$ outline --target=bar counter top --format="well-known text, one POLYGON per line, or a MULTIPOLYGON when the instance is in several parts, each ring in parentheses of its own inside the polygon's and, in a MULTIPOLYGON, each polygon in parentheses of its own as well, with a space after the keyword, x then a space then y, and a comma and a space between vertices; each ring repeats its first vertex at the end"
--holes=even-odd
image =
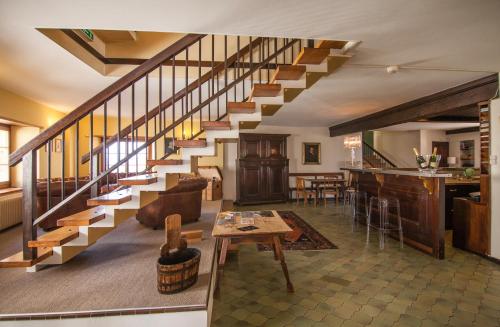
POLYGON ((370 168, 342 168, 345 170, 354 171, 363 173, 384 174, 398 175, 407 176, 411 176, 431 178, 435 177, 436 178, 450 178, 453 176, 452 173, 446 172, 438 172, 435 174, 419 172, 418 170, 398 169, 392 169, 370 168))

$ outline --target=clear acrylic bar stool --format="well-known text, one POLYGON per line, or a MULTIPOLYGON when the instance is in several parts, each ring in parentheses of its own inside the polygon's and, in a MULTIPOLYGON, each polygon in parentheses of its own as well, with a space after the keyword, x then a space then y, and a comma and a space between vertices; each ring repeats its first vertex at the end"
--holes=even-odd
POLYGON ((399 231, 400 247, 403 248, 403 234, 401 217, 400 212, 400 205, 399 200, 395 198, 377 197, 371 197, 370 200, 368 217, 367 224, 367 233, 366 244, 369 244, 370 232, 370 227, 378 229, 379 233, 379 245, 380 249, 384 249, 386 235, 392 231, 399 231), (372 219, 373 207, 375 204, 378 206, 379 218, 379 224, 377 225, 373 223, 372 219), (389 217, 389 208, 396 208, 396 213, 397 225, 391 224, 389 217))
MULTIPOLYGON (((364 200, 365 218, 366 220, 368 216, 368 199, 366 191, 350 190, 345 196, 347 196, 351 214, 351 218, 352 232, 355 228, 359 222, 359 205, 361 200, 364 200)), ((346 203, 344 199, 344 212, 346 207, 346 203)))

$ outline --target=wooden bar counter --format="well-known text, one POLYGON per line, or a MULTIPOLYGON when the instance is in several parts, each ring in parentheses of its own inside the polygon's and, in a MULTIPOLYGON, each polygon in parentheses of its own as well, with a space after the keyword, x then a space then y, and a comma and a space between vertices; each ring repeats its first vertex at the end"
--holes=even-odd
MULTIPOLYGON (((348 169, 352 175, 352 185, 361 191, 366 191, 368 196, 377 196, 395 198, 399 199, 405 244, 412 246, 439 259, 444 259, 445 251, 444 239, 445 231, 445 178, 453 176, 448 173, 439 173, 435 174, 421 173, 416 170, 406 170, 360 169, 348 169)), ((395 211, 390 210, 389 218, 395 222, 395 211)), ((364 202, 359 205, 364 206, 364 202)))

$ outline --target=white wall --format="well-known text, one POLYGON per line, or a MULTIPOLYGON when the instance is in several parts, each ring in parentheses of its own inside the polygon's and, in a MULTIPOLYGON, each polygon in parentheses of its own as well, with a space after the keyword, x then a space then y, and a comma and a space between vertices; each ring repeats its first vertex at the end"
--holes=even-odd
POLYGON ((500 259, 500 201, 498 201, 498 194, 500 194, 500 164, 498 160, 500 159, 500 99, 491 100, 490 143, 490 154, 493 158, 497 158, 496 163, 492 162, 491 169, 491 197, 490 201, 491 205, 491 256, 500 259))
POLYGON ((398 131, 374 131, 374 148, 381 153, 394 163, 397 167, 404 168, 415 168, 416 166, 415 158, 413 148, 420 149, 420 131, 406 131, 402 132, 398 131))
MULTIPOLYGON (((240 131, 244 133, 292 134, 287 139, 287 155, 289 159, 289 172, 334 172, 338 171, 345 166, 345 161, 350 159, 350 152, 345 149, 343 144, 344 136, 338 137, 330 137, 328 128, 324 127, 293 127, 273 126, 259 125, 257 129, 240 131), (302 142, 317 142, 321 143, 321 165, 302 165, 302 142)), ((223 175, 224 179, 223 184, 224 199, 229 200, 236 200, 236 171, 237 145, 232 143, 224 145, 224 164, 223 175)), ((361 161, 361 150, 356 151, 356 160, 361 161)))
POLYGON ((431 154, 433 150, 432 147, 432 143, 433 141, 440 142, 446 142, 448 141, 447 136, 444 130, 420 130, 420 153, 423 154, 431 154))
POLYGON ((474 167, 479 168, 480 166, 480 136, 479 132, 474 132, 470 133, 456 134, 446 135, 449 143, 449 156, 457 158, 457 167, 461 167, 460 152, 460 142, 467 140, 474 140, 474 167))

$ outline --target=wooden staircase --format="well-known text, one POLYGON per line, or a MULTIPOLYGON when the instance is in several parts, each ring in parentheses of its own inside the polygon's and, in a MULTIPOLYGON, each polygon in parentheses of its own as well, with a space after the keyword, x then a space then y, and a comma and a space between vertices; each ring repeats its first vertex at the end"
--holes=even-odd
POLYGON ((268 83, 254 83, 248 96, 241 101, 227 102, 225 115, 215 120, 200 120, 200 131, 196 137, 191 139, 175 139, 174 146, 180 149, 180 159, 155 158, 147 161, 149 172, 139 175, 117 179, 121 189, 89 199, 86 203, 92 208, 61 219, 57 221, 58 228, 39 236, 35 239, 28 242, 28 247, 38 249, 35 259, 26 259, 21 252, 0 261, 0 268, 25 267, 34 270, 41 265, 50 264, 63 264, 92 245, 100 238, 113 230, 122 222, 136 215, 137 211, 158 198, 158 192, 169 190, 178 184, 180 174, 189 174, 196 171, 198 157, 217 155, 217 142, 238 139, 240 129, 254 128, 262 121, 262 117, 274 113, 297 96, 304 90, 312 86, 322 77, 331 73, 352 56, 334 52, 344 41, 322 41, 314 48, 304 47, 290 64, 278 65, 268 83))

